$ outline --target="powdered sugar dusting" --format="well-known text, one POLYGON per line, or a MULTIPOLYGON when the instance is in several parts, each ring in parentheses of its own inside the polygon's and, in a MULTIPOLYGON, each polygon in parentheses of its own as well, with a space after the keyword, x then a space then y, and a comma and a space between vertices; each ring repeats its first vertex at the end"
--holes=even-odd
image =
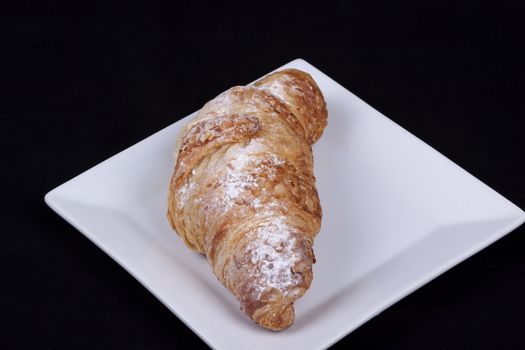
POLYGON ((192 193, 196 186, 194 181, 188 181, 179 189, 180 201, 180 205, 181 207, 185 206, 189 199, 192 193))
POLYGON ((250 204, 255 208, 261 208, 261 203, 258 197, 248 196, 250 198, 249 203, 245 202, 246 191, 255 191, 260 188, 259 182, 261 173, 265 173, 271 181, 275 176, 275 169, 264 164, 261 160, 265 159, 278 166, 284 165, 285 161, 281 159, 274 154, 268 154, 263 158, 253 156, 261 151, 261 146, 257 141, 253 140, 250 144, 245 147, 240 147, 229 155, 233 158, 228 164, 226 168, 226 173, 221 182, 224 192, 224 196, 220 198, 217 204, 227 210, 231 208, 236 204, 250 204), (258 164, 253 167, 254 160, 258 160, 258 164), (246 171, 245 168, 250 168, 250 171, 246 171))
POLYGON ((251 161, 251 157, 244 152, 240 152, 236 158, 228 164, 226 176, 223 181, 224 191, 225 195, 221 202, 224 205, 225 209, 230 208, 241 199, 242 193, 247 190, 258 186, 256 177, 254 175, 244 172, 243 170, 251 161))
POLYGON ((301 282, 301 274, 293 272, 293 267, 296 262, 300 260, 300 252, 296 249, 294 249, 295 239, 291 233, 290 228, 284 221, 284 217, 280 216, 275 218, 268 224, 257 229, 254 233, 254 237, 247 246, 247 250, 251 255, 251 264, 256 267, 254 277, 255 277, 256 297, 260 298, 262 292, 269 289, 275 288, 283 294, 287 292, 288 288, 301 282))
POLYGON ((284 82, 289 82, 291 79, 291 77, 287 75, 281 75, 278 81, 274 81, 269 84, 261 85, 260 85, 256 87, 260 89, 266 91, 283 102, 286 103, 288 99, 285 90, 284 86, 285 86, 284 82))

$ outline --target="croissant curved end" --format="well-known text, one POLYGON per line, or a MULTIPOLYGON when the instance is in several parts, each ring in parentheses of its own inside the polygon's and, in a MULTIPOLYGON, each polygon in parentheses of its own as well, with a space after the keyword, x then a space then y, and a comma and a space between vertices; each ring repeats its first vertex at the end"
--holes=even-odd
POLYGON ((255 311, 252 317, 259 324, 263 327, 275 331, 280 331, 285 329, 292 325, 294 321, 295 315, 294 310, 293 303, 282 303, 278 304, 269 304, 255 311))

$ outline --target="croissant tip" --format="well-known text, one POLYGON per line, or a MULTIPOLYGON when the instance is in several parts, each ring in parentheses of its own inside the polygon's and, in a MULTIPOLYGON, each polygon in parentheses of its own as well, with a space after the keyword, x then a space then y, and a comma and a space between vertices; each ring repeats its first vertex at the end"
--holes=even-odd
POLYGON ((287 328, 293 324, 295 316, 293 304, 288 304, 282 309, 271 308, 267 310, 265 310, 266 312, 255 320, 259 325, 269 330, 276 331, 281 331, 287 328))

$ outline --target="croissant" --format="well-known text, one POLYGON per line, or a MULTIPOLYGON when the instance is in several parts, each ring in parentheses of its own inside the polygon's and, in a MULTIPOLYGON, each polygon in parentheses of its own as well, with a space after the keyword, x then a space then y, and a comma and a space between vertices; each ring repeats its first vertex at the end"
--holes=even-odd
POLYGON ((282 330, 294 322, 293 303, 307 291, 312 281, 312 265, 315 261, 312 242, 320 229, 322 213, 313 173, 313 160, 311 146, 321 135, 327 123, 327 109, 322 93, 310 75, 299 70, 287 69, 269 75, 251 85, 233 87, 207 103, 180 132, 176 148, 176 164, 169 188, 167 217, 172 227, 191 249, 205 254, 216 276, 239 300, 242 311, 263 327, 273 330, 282 330))

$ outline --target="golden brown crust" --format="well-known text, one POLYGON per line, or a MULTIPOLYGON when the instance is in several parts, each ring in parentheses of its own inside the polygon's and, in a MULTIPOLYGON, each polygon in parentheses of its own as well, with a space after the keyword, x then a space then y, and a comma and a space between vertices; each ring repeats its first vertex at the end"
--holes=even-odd
POLYGON ((327 115, 326 104, 320 90, 315 82, 308 73, 294 69, 289 69, 273 73, 256 82, 255 85, 266 89, 279 98, 283 100, 292 113, 298 117, 305 129, 305 135, 309 144, 313 144, 318 140, 327 124, 327 115))
POLYGON ((206 255, 216 276, 240 301, 242 310, 256 322, 267 329, 280 330, 292 324, 294 318, 293 303, 306 292, 312 282, 312 265, 315 260, 312 247, 315 235, 319 232, 322 214, 314 178, 311 144, 319 138, 326 124, 326 105, 318 87, 308 74, 297 70, 284 70, 270 75, 250 86, 232 88, 206 104, 198 114, 180 133, 175 170, 170 184, 168 202, 168 218, 172 226, 189 247, 206 255))

